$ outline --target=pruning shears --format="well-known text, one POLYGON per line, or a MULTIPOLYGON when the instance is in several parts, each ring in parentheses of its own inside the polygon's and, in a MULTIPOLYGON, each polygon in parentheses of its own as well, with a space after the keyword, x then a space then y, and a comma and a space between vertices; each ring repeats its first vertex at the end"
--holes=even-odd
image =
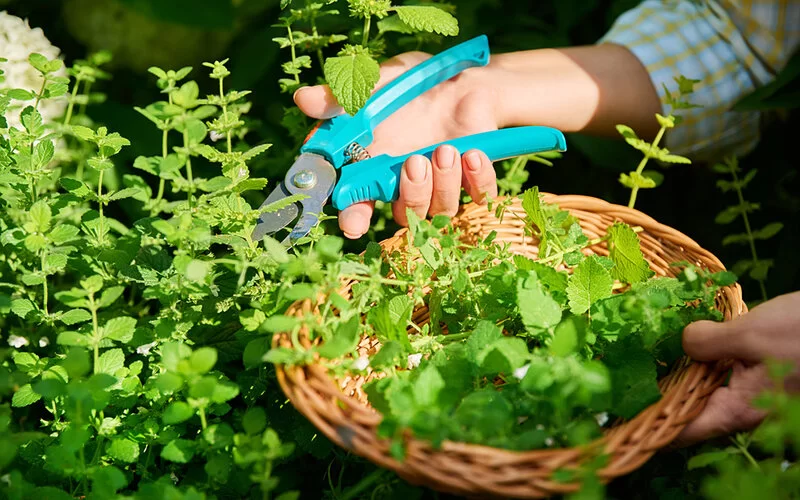
POLYGON ((261 208, 295 195, 307 195, 304 199, 288 204, 276 212, 262 213, 251 238, 257 241, 276 233, 295 221, 291 233, 282 241, 285 246, 306 236, 318 222, 324 206, 330 198, 338 211, 361 201, 395 201, 399 194, 399 177, 403 163, 410 155, 421 154, 430 158, 437 147, 447 143, 462 152, 473 148, 481 150, 493 161, 547 151, 566 151, 566 141, 563 133, 554 128, 539 126, 514 127, 462 137, 440 143, 400 156, 381 155, 370 157, 365 148, 372 143, 374 128, 386 118, 423 93, 469 68, 488 64, 490 55, 487 36, 482 35, 443 51, 409 70, 377 91, 355 115, 341 115, 321 122, 307 136, 296 160, 281 183, 268 195, 261 208))

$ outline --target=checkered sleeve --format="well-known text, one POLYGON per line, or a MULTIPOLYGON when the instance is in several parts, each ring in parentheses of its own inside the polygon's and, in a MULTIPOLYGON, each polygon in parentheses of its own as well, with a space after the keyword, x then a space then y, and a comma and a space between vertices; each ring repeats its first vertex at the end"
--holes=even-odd
MULTIPOLYGON (((665 145, 674 152, 698 160, 713 161, 726 154, 742 155, 752 150, 758 142, 762 116, 760 112, 739 112, 730 110, 737 101, 757 88, 772 81, 785 64, 798 44, 798 26, 800 19, 800 2, 789 0, 778 1, 684 0, 645 0, 638 6, 619 17, 610 30, 598 43, 614 43, 627 47, 645 66, 663 103, 665 95, 664 85, 671 91, 678 90, 674 78, 680 75, 699 81, 689 101, 701 107, 680 111, 683 122, 666 134, 665 145)), ((671 112, 665 103, 663 113, 671 112)))

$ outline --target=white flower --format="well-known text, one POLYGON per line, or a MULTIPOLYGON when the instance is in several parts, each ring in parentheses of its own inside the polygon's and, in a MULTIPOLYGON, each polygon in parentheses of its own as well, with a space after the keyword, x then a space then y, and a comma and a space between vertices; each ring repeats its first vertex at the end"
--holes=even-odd
POLYGON ((150 342, 152 343, 142 345, 138 347, 137 348, 136 350, 137 354, 144 355, 149 355, 151 350, 156 344, 156 342, 150 342))
POLYGON ((513 375, 516 379, 521 380, 525 377, 529 369, 530 365, 530 363, 518 368, 513 371, 513 375))
POLYGON ((214 142, 216 142, 226 137, 227 136, 215 130, 211 130, 209 134, 209 138, 214 142))
POLYGON ((549 437, 545 439, 544 442, 547 447, 549 447, 553 446, 554 442, 553 438, 549 437))
POLYGON ((784 472, 791 466, 791 463, 789 461, 785 460, 781 462, 780 467, 781 471, 784 472))
POLYGON ((11 334, 8 339, 8 344, 13 347, 20 348, 29 344, 29 342, 26 338, 11 334))
MULTIPOLYGON (((0 83, 1 88, 19 88, 31 91, 37 91, 41 88, 42 78, 38 71, 29 65, 28 58, 31 53, 38 53, 50 59, 56 59, 60 54, 61 50, 51 44, 40 28, 31 28, 26 20, 9 14, 5 11, 0 11, 0 56, 8 61, 0 64, 0 68, 4 71, 5 82, 0 83)), ((39 103, 39 111, 45 123, 55 120, 62 116, 67 106, 66 96, 52 99, 46 99, 39 103)), ((9 126, 20 128, 19 114, 27 102, 13 101, 6 114, 9 126)), ((67 76, 66 68, 62 67, 55 75, 59 76, 67 76)))
POLYGON ((38 342, 39 347, 45 347, 49 345, 49 338, 45 337, 41 337, 38 342))
POLYGON ((416 353, 418 354, 412 354, 408 355, 407 364, 407 369, 410 370, 416 368, 420 363, 422 358, 422 354, 420 353, 416 353))
POLYGON ((602 426, 604 425, 608 422, 609 418, 608 414, 607 412, 603 412, 595 415, 595 418, 598 424, 598 425, 602 426))
POLYGON ((366 356, 362 356, 355 360, 353 364, 353 368, 357 370, 365 370, 369 365, 369 358, 366 356))

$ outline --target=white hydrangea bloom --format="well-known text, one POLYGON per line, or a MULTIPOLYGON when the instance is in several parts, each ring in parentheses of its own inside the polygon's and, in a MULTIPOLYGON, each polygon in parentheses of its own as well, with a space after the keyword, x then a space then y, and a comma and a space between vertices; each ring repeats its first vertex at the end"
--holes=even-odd
MULTIPOLYGON (((0 11, 0 58, 5 58, 8 62, 0 63, 0 67, 4 72, 5 82, 0 83, 0 88, 18 88, 34 91, 41 89, 42 77, 28 62, 28 58, 31 53, 39 53, 51 60, 60 56, 61 50, 50 43, 40 28, 30 28, 28 21, 7 13, 6 11, 0 11)), ((64 114, 67 104, 67 98, 63 96, 58 98, 45 100, 39 103, 39 109, 45 123, 55 121, 64 114)), ((20 128, 19 115, 25 103, 20 101, 12 101, 6 116, 10 127, 20 128)), ((67 76, 67 70, 63 67, 55 74, 59 76, 67 76)))
POLYGON ((366 356, 360 356, 359 358, 355 360, 353 364, 353 368, 356 370, 365 370, 369 365, 369 358, 366 356))
POLYGON ((18 349, 22 347, 27 346, 30 342, 24 337, 11 334, 8 339, 8 344, 13 347, 18 349))
POLYGON ((530 363, 528 363, 518 368, 513 371, 513 375, 516 379, 521 380, 525 377, 530 367, 530 363))
POLYGON ((420 353, 416 353, 418 354, 412 354, 408 355, 407 362, 407 370, 411 370, 417 367, 420 363, 422 358, 422 354, 420 353))

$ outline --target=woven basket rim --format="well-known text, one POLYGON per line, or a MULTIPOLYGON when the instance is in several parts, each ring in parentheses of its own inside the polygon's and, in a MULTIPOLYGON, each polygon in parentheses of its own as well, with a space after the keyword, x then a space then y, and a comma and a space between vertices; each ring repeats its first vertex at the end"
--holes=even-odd
MULTIPOLYGON (((611 461, 621 455, 616 464, 611 463, 598 470, 598 476, 604 481, 626 474, 637 468, 656 451, 672 441, 688 422, 702 410, 709 395, 722 383, 730 365, 730 360, 709 364, 692 361, 684 356, 672 366, 669 374, 660 380, 661 398, 632 418, 604 431, 603 436, 581 446, 530 450, 513 450, 469 443, 446 440, 436 449, 425 439, 408 436, 405 442, 409 451, 405 461, 399 462, 383 451, 358 449, 322 421, 320 414, 309 414, 309 407, 298 406, 299 393, 293 389, 304 386, 334 399, 328 402, 333 409, 338 403, 352 410, 359 408, 366 409, 380 421, 382 414, 353 395, 345 394, 340 384, 318 365, 292 366, 276 365, 279 382, 283 390, 298 410, 335 443, 396 472, 411 482, 430 485, 426 480, 415 481, 424 471, 408 463, 408 458, 414 456, 473 456, 499 464, 513 465, 529 462, 549 462, 553 464, 576 465, 588 450, 612 448, 611 461), (644 441, 643 436, 627 436, 621 430, 654 425, 664 409, 684 399, 680 414, 671 415, 678 423, 670 427, 668 435, 656 437, 656 444, 641 450, 629 439, 644 441), (614 454, 613 449, 627 447, 632 451, 614 454), (685 392, 687 384, 694 386, 692 393, 685 392), (642 454, 648 455, 643 461, 642 454)), ((609 216, 615 221, 623 221, 631 225, 645 227, 645 234, 668 235, 680 241, 679 249, 685 254, 694 253, 703 259, 706 268, 725 269, 719 259, 683 233, 637 210, 586 195, 560 195, 542 192, 543 202, 556 204, 564 210, 609 216)), ((727 321, 748 311, 741 297, 741 286, 737 283, 724 288, 731 310, 725 312, 727 321)), ((542 477, 543 490, 519 497, 540 498, 542 492, 552 494, 576 491, 575 483, 557 483, 542 477)), ((453 220, 453 226, 464 224, 469 227, 473 215, 486 212, 486 206, 472 203, 462 206, 453 220)), ((448 485, 444 479, 437 489, 464 493, 473 491, 470 485, 448 485)), ((310 299, 293 303, 287 314, 315 306, 310 299)), ((408 230, 402 227, 391 237, 381 242, 381 246, 405 237, 408 230)), ((287 333, 278 331, 273 337, 273 346, 278 346, 287 333)), ((351 286, 354 280, 343 280, 343 288, 351 286)), ((583 227, 585 221, 577 216, 583 227)), ((645 256, 652 268, 653 263, 645 256)), ((374 436, 377 442, 384 441, 374 436)))

